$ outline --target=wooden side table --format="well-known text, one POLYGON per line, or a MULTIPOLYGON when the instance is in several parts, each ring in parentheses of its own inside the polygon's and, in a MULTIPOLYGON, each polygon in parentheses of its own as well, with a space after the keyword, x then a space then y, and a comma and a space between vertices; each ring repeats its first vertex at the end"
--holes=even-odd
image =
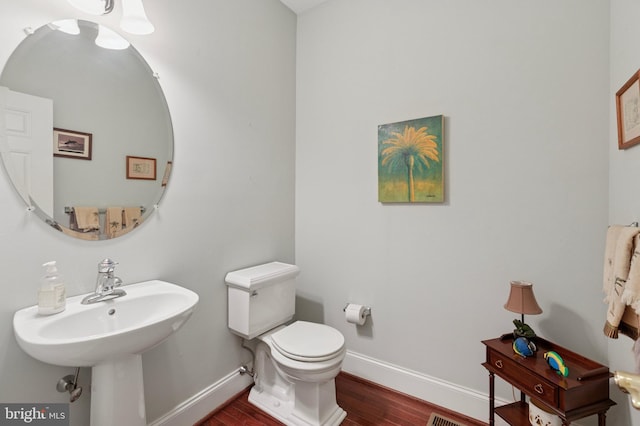
POLYGON ((486 347, 486 361, 482 365, 489 371, 490 399, 490 413, 489 422, 490 426, 495 424, 494 412, 511 425, 529 426, 528 407, 525 395, 535 399, 562 419, 563 425, 567 426, 574 420, 597 414, 599 426, 606 426, 606 411, 615 404, 609 397, 609 383, 610 373, 608 367, 595 362, 539 337, 534 340, 539 350, 531 357, 525 358, 513 352, 513 337, 508 337, 481 341, 486 347), (495 375, 521 390, 520 401, 495 408, 495 375), (546 351, 555 351, 562 357, 569 369, 569 377, 563 377, 550 368, 543 356, 546 351))

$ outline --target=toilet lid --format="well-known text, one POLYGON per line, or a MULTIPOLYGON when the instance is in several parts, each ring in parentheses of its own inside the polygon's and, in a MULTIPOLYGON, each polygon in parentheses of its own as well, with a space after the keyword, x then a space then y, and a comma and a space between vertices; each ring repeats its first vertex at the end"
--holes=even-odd
POLYGON ((289 358, 302 361, 320 361, 333 358, 337 353, 341 351, 344 345, 344 337, 339 331, 326 325, 301 321, 298 321, 270 335, 273 343, 278 351, 289 358))

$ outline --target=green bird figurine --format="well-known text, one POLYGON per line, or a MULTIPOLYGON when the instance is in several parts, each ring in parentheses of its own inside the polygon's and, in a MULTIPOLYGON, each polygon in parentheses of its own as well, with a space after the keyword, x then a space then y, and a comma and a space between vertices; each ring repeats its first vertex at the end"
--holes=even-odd
POLYGON ((553 351, 549 351, 544 354, 544 358, 547 362, 551 368, 564 377, 567 377, 569 373, 569 370, 560 355, 553 351))

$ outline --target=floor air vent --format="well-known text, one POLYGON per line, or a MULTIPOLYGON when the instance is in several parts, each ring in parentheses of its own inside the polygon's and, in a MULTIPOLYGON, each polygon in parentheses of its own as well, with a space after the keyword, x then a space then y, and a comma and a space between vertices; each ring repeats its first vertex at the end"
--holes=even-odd
POLYGON ((447 418, 433 412, 430 417, 428 422, 427 422, 426 426, 465 426, 464 424, 447 418))

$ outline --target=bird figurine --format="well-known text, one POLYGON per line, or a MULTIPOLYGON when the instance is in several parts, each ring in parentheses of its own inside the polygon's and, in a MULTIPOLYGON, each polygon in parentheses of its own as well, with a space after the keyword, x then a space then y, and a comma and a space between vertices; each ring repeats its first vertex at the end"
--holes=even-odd
POLYGON ((535 344, 528 339, 524 337, 519 337, 514 340, 513 345, 513 349, 515 353, 526 358, 532 356, 537 349, 535 344))
POLYGON ((559 354, 553 351, 549 351, 544 354, 544 358, 552 369, 556 371, 560 376, 567 377, 569 373, 569 369, 568 368, 559 354))

